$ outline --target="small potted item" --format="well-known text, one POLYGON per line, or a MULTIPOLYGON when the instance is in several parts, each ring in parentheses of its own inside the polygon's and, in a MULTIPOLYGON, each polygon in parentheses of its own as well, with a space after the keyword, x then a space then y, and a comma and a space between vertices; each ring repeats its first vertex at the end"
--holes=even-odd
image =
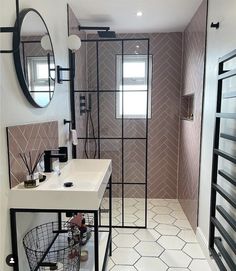
POLYGON ((86 250, 82 250, 81 253, 80 258, 81 262, 83 262, 88 260, 88 251, 86 250))
POLYGON ((90 238, 92 233, 92 232, 91 228, 86 225, 86 222, 83 214, 81 213, 79 213, 73 217, 70 221, 70 222, 79 226, 80 236, 80 243, 82 246, 86 244, 90 238))
POLYGON ((35 171, 40 160, 43 154, 44 153, 40 153, 35 160, 33 164, 32 161, 32 155, 30 151, 29 154, 28 159, 25 153, 21 154, 20 152, 20 156, 23 162, 27 169, 28 173, 26 177, 26 180, 24 180, 24 187, 27 188, 34 188, 38 186, 39 184, 39 173, 35 171))

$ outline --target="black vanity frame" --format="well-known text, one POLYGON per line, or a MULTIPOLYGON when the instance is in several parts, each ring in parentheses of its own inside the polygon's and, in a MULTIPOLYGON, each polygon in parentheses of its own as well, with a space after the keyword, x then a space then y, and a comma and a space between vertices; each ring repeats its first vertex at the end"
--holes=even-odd
MULTIPOLYGON (((110 176, 109 182, 106 189, 109 191, 109 226, 105 228, 107 229, 100 232, 108 232, 108 238, 106 246, 105 255, 103 262, 102 269, 99 269, 99 227, 104 228, 99 220, 100 210, 79 210, 75 209, 71 210, 67 209, 41 209, 19 208, 10 208, 11 237, 12 247, 12 257, 15 263, 13 267, 13 271, 19 271, 18 247, 17 240, 17 221, 16 217, 17 213, 57 213, 58 215, 59 228, 58 231, 60 234, 60 227, 62 220, 62 213, 68 213, 66 212, 77 213, 85 213, 92 214, 94 218, 94 264, 95 268, 94 271, 105 271, 107 263, 108 256, 112 256, 112 176, 110 176)), ((49 246, 44 255, 37 266, 34 271, 39 270, 40 266, 50 249, 56 239, 56 237, 49 246)))

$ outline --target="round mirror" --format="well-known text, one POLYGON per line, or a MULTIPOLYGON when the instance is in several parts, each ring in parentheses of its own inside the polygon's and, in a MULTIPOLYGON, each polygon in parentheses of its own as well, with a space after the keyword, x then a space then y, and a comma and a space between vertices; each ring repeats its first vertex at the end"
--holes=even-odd
POLYGON ((48 29, 41 15, 35 9, 26 9, 20 12, 20 35, 14 32, 13 39, 13 46, 17 46, 19 43, 19 49, 14 54, 15 67, 18 79, 25 96, 33 106, 42 108, 47 106, 50 102, 53 96, 55 88, 55 62, 53 48, 48 29))

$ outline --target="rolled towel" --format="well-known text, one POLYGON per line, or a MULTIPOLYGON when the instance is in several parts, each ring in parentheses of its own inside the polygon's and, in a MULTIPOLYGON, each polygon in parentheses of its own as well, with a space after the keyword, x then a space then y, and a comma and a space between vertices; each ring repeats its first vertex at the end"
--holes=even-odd
POLYGON ((70 132, 71 132, 71 136, 72 144, 76 146, 77 145, 78 145, 77 131, 73 129, 71 129, 70 132))

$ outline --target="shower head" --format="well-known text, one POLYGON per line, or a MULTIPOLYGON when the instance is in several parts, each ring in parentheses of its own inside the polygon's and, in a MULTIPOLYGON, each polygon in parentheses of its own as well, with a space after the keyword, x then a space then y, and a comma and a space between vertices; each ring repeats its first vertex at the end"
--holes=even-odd
POLYGON ((116 38, 116 33, 114 31, 110 31, 110 27, 98 27, 80 26, 79 24, 79 30, 94 30, 92 31, 96 30, 98 34, 99 37, 102 38, 116 38))
POLYGON ((101 38, 116 38, 116 33, 113 31, 98 31, 98 36, 101 38))

